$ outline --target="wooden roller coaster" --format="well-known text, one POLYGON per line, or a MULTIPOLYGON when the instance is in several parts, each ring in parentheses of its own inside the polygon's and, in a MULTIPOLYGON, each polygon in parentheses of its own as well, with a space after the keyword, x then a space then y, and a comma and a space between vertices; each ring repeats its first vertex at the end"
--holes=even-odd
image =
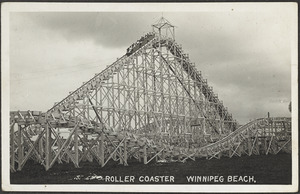
POLYGON ((146 164, 152 161, 179 161, 184 162, 189 159, 193 160, 203 157, 207 159, 257 154, 276 154, 281 151, 291 152, 291 118, 264 118, 256 119, 240 127, 212 89, 180 46, 175 42, 174 27, 162 17, 153 27, 153 32, 147 34, 128 48, 126 54, 91 79, 69 95, 46 112, 32 111, 10 111, 10 167, 11 171, 21 170, 27 161, 31 159, 40 163, 48 170, 56 163, 73 163, 75 167, 79 167, 81 161, 97 161, 103 168, 111 159, 127 166, 130 160, 136 159, 146 164))

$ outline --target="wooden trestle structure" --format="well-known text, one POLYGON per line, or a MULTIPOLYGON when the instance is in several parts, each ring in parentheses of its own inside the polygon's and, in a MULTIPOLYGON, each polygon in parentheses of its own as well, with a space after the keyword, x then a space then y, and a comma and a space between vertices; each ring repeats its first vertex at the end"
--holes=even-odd
POLYGON ((236 155, 249 154, 276 154, 280 151, 291 151, 291 118, 267 118, 257 119, 237 129, 237 123, 204 78, 189 59, 189 57, 175 41, 174 28, 168 21, 163 18, 153 25, 153 32, 146 34, 128 49, 126 54, 91 79, 58 103, 45 113, 33 111, 11 111, 10 116, 10 151, 11 171, 21 170, 28 159, 32 159, 44 165, 46 170, 50 169, 55 163, 72 162, 75 167, 79 167, 81 161, 97 161, 102 168, 111 160, 119 161, 121 164, 128 165, 129 159, 136 159, 146 164, 153 160, 172 160, 185 161, 189 159, 195 160, 196 157, 217 158, 224 156, 232 157, 236 155))

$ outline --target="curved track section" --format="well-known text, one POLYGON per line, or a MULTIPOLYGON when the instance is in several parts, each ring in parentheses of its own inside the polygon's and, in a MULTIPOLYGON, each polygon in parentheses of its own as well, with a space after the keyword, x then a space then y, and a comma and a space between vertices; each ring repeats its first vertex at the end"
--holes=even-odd
POLYGON ((203 156, 209 157, 210 159, 215 157, 220 158, 221 155, 225 155, 231 157, 235 155, 240 156, 243 154, 251 155, 253 154, 257 155, 262 154, 276 154, 282 150, 289 153, 291 152, 291 118, 280 117, 276 118, 263 118, 254 120, 243 126, 219 141, 203 147, 198 150, 198 153, 203 156))
POLYGON ((192 145, 188 147, 184 146, 173 146, 163 142, 158 142, 152 139, 134 134, 126 131, 117 133, 109 130, 101 130, 90 132, 80 130, 79 126, 79 122, 71 124, 66 128, 61 127, 57 128, 58 125, 65 125, 65 123, 59 123, 51 118, 46 119, 46 113, 34 111, 11 112, 11 124, 10 132, 11 140, 10 144, 11 158, 11 171, 21 170, 29 158, 42 164, 47 170, 57 163, 69 162, 73 163, 75 167, 79 167, 81 161, 91 161, 96 160, 103 168, 111 159, 127 166, 134 159, 146 164, 152 161, 159 161, 170 162, 179 161, 184 162, 189 159, 193 160, 204 157, 207 159, 226 157, 241 156, 243 155, 276 154, 281 151, 287 152, 291 152, 291 118, 265 118, 254 120, 236 130, 224 138, 214 143, 199 148, 192 145))

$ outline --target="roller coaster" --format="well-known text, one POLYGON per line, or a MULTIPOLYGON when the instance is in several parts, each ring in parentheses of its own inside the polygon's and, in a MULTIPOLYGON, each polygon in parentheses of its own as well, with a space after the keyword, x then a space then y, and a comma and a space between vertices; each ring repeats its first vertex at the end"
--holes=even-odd
POLYGON ((127 49, 126 54, 81 86, 51 108, 47 112, 33 111, 10 111, 10 172, 20 171, 29 159, 38 162, 48 170, 56 163, 73 163, 75 167, 79 167, 82 161, 95 161, 102 167, 112 160, 124 165, 130 165, 130 161, 135 160, 145 163, 158 161, 176 161, 183 162, 200 158, 208 159, 248 155, 271 154, 276 154, 280 152, 291 152, 291 118, 282 117, 272 117, 255 119, 245 125, 238 127, 237 123, 201 74, 190 60, 188 54, 184 53, 182 47, 175 42, 174 26, 162 17, 153 27, 153 32, 148 33, 127 49))

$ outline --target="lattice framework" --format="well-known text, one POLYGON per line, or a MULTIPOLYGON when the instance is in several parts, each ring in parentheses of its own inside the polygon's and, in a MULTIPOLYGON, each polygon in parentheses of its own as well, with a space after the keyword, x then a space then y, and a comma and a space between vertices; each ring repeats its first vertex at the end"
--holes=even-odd
POLYGON ((17 170, 21 170, 25 163, 30 158, 44 165, 46 170, 52 167, 54 163, 71 162, 78 168, 81 161, 91 161, 96 160, 102 167, 112 160, 128 166, 128 160, 135 159, 142 161, 146 164, 154 160, 175 160, 184 161, 188 159, 195 160, 195 157, 220 158, 222 154, 231 157, 235 155, 267 153, 277 154, 281 150, 288 151, 290 146, 290 120, 285 118, 279 121, 274 118, 268 120, 276 126, 262 123, 267 119, 258 119, 238 129, 236 122, 201 74, 190 60, 189 57, 175 41, 175 35, 174 26, 162 18, 157 24, 153 25, 153 32, 147 34, 127 49, 127 53, 83 85, 56 104, 45 113, 35 112, 11 112, 11 125, 10 129, 11 149, 11 170, 15 172, 15 164, 17 164, 17 170), (62 132, 68 135, 62 136, 62 132))

